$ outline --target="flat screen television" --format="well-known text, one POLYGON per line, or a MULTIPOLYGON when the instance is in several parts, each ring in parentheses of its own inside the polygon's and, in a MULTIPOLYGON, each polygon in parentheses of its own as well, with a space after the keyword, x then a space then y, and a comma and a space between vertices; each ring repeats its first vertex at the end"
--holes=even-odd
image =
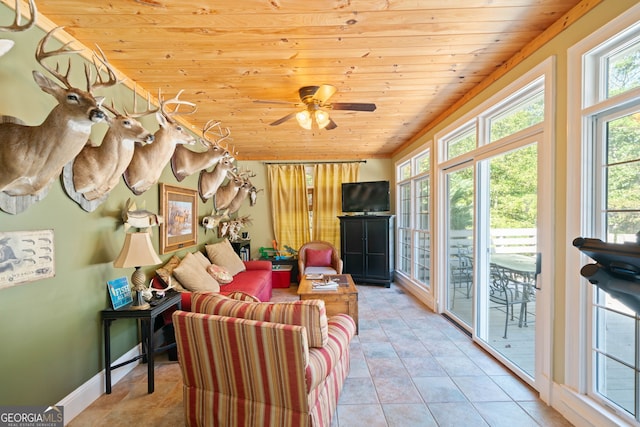
POLYGON ((342 212, 349 213, 361 212, 365 213, 374 212, 385 212, 390 211, 390 186, 389 181, 373 181, 369 182, 342 183, 342 212))

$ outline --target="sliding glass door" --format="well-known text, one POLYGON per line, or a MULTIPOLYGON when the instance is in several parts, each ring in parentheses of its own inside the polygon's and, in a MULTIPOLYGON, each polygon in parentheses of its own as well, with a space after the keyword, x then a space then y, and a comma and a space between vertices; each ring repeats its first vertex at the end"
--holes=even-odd
POLYGON ((474 289, 473 285, 474 243, 473 225, 474 221, 474 166, 464 166, 445 172, 445 187, 447 228, 446 249, 444 260, 446 275, 446 313, 468 329, 473 328, 473 315, 474 311, 473 302, 474 289))
POLYGON ((527 144, 482 160, 478 164, 480 185, 478 193, 482 200, 482 212, 478 215, 479 239, 482 250, 478 253, 477 316, 476 337, 532 378, 535 373, 536 336, 535 332, 536 318, 537 225, 538 209, 538 163, 537 142, 528 140, 527 144))

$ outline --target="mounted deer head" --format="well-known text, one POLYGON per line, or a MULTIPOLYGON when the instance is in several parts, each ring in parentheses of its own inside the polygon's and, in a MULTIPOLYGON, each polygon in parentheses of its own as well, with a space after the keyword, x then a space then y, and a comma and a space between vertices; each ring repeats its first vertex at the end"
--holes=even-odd
POLYGON ((233 177, 228 184, 222 187, 216 192, 215 202, 214 205, 216 209, 227 209, 230 214, 235 213, 240 207, 245 198, 246 198, 254 187, 249 178, 257 176, 256 174, 247 169, 248 170, 240 171, 237 175, 232 174, 233 177))
POLYGON ((196 138, 185 130, 178 122, 173 119, 182 104, 193 108, 187 114, 195 113, 196 107, 194 103, 178 100, 183 91, 181 90, 175 97, 169 100, 160 102, 160 110, 156 115, 160 128, 154 135, 155 143, 136 148, 134 152, 132 159, 123 176, 126 184, 134 194, 139 195, 148 190, 152 185, 156 184, 165 166, 172 156, 177 145, 182 144, 192 145, 196 143, 196 138), (168 105, 176 105, 172 112, 167 111, 168 105))
POLYGON ((188 176, 201 170, 207 169, 216 164, 224 157, 229 155, 227 148, 220 146, 220 143, 230 137, 230 131, 227 127, 225 131, 221 129, 219 121, 210 120, 203 128, 202 137, 200 141, 207 151, 203 152, 194 152, 181 145, 177 146, 171 159, 171 166, 174 175, 179 182, 188 176), (212 138, 207 137, 208 132, 212 134, 212 138), (215 130, 215 133, 211 130, 215 130))
POLYGON ((232 157, 223 157, 217 164, 212 171, 209 172, 203 169, 200 173, 198 187, 199 195, 204 203, 214 196, 226 178, 232 173, 235 168, 232 157))
MULTIPOLYGON (((88 140, 93 124, 106 120, 106 113, 100 109, 104 97, 94 97, 92 90, 101 87, 108 87, 117 84, 117 79, 112 69, 107 66, 108 79, 104 80, 101 74, 97 73, 95 82, 91 82, 90 65, 85 63, 86 91, 73 87, 68 79, 71 66, 70 60, 65 74, 61 73, 57 64, 54 70, 42 62, 49 57, 78 52, 68 49, 69 42, 57 50, 45 51, 44 47, 58 27, 50 31, 38 44, 36 58, 42 67, 65 86, 61 86, 37 71, 33 72, 34 79, 43 91, 55 97, 58 103, 49 114, 43 123, 38 126, 30 126, 14 123, 0 123, 0 191, 11 197, 30 196, 38 200, 43 197, 52 181, 59 176, 63 166, 76 157, 88 140)), ((3 200, 2 209, 10 213, 16 213, 27 208, 30 203, 20 203, 20 208, 10 206, 10 201, 3 200)))
MULTIPOLYGON (((9 26, 0 26, 0 32, 19 32, 28 30, 35 24, 37 15, 37 9, 34 0, 29 0, 30 18, 24 25, 20 23, 22 17, 21 14, 21 0, 16 0, 15 5, 15 19, 13 24, 9 26)), ((14 41, 6 39, 0 39, 0 57, 7 53, 14 45, 14 41)))
POLYGON ((63 184, 68 195, 87 211, 91 212, 105 200, 109 193, 119 182, 121 176, 131 161, 136 143, 144 145, 154 142, 154 137, 136 118, 157 112, 159 108, 151 108, 151 102, 148 96, 146 110, 138 112, 136 87, 134 85, 133 94, 133 112, 121 114, 114 106, 102 106, 115 116, 108 119, 109 128, 105 134, 100 145, 87 144, 72 162, 68 163, 63 170, 63 184))

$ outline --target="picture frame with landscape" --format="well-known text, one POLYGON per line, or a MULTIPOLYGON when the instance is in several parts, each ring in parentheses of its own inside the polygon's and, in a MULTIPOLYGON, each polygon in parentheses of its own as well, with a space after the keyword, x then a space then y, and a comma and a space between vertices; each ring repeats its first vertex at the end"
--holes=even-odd
POLYGON ((198 244, 197 243, 197 231, 198 209, 197 191, 189 189, 161 183, 160 186, 160 212, 164 220, 160 225, 160 254, 172 252, 198 244))

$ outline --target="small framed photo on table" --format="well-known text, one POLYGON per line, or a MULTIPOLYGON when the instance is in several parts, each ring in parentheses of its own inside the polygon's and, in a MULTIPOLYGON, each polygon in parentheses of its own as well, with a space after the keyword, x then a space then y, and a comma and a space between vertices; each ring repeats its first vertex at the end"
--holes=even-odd
POLYGON ((116 310, 133 302, 132 295, 129 283, 127 277, 122 277, 108 281, 107 282, 107 286, 113 309, 116 310))
POLYGON ((160 183, 160 212, 164 220, 160 226, 160 254, 172 252, 198 244, 197 243, 197 233, 198 207, 197 192, 198 191, 160 183))

